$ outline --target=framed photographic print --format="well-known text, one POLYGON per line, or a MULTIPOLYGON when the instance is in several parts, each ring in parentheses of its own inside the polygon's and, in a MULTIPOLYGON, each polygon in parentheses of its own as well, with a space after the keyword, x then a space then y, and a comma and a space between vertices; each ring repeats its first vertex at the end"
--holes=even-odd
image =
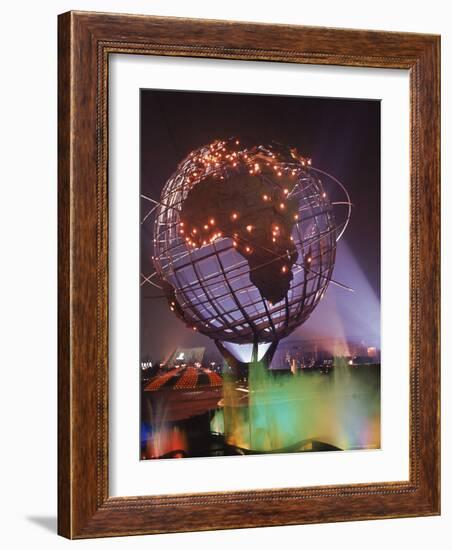
POLYGON ((439 36, 80 12, 69 12, 59 17, 59 533, 74 538, 430 515, 439 514, 439 36))

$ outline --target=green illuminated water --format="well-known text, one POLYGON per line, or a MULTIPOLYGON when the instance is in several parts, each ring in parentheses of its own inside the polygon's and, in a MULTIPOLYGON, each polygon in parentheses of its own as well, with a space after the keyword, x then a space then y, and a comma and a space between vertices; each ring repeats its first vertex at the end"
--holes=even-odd
POLYGON ((224 432, 228 444, 258 452, 273 452, 287 450, 303 441, 313 439, 344 449, 380 448, 380 366, 362 366, 355 368, 348 367, 344 359, 336 358, 334 368, 328 375, 316 370, 300 370, 293 374, 275 373, 260 363, 250 364, 248 385, 239 384, 232 374, 224 375, 224 407, 213 417, 212 430, 224 432))

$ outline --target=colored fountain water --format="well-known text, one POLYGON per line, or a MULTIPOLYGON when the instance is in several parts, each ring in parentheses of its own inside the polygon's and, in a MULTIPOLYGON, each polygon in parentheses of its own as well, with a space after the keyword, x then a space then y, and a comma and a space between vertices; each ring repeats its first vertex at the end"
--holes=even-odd
POLYGON ((380 435, 379 366, 368 366, 355 369, 348 366, 343 359, 337 358, 334 367, 329 374, 323 374, 318 370, 301 370, 293 374, 282 374, 268 370, 264 364, 258 362, 250 366, 248 387, 240 387, 232 374, 225 375, 223 407, 216 414, 212 422, 212 429, 218 431, 223 427, 226 443, 249 452, 280 452, 312 450, 312 441, 345 450, 356 449, 375 449, 380 447, 380 435))

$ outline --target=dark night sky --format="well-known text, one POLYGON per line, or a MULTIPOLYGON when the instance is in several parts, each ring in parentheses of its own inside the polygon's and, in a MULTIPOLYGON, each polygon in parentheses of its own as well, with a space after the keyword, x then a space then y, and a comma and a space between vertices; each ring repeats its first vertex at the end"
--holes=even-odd
MULTIPOLYGON (((275 141, 297 148, 300 154, 312 158, 313 165, 333 175, 345 184, 354 206, 351 220, 345 236, 349 248, 375 295, 380 297, 380 102, 375 100, 362 100, 190 92, 141 90, 141 192, 157 200, 163 185, 176 169, 178 163, 192 150, 219 138, 234 136, 257 143, 275 141)), ((146 284, 142 289, 142 312, 141 335, 142 356, 148 355, 155 360, 171 352, 176 345, 207 345, 209 339, 189 330, 169 311, 166 300, 157 298, 159 291, 146 284)), ((152 224, 148 224, 141 234, 141 272, 150 273, 153 269, 150 260, 151 253, 152 224)), ((147 211, 149 203, 142 201, 143 213, 147 211)), ((334 200, 333 187, 326 189, 334 200)))

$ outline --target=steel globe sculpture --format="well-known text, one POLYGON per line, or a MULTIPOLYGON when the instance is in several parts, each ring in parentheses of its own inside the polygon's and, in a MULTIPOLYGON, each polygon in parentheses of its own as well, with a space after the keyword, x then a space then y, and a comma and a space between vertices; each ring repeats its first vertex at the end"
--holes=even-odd
POLYGON ((344 231, 350 217, 350 200, 344 187, 336 180, 312 166, 310 159, 302 157, 296 150, 276 143, 244 146, 236 137, 225 140, 217 140, 190 153, 167 182, 155 207, 153 260, 156 271, 153 281, 162 288, 172 311, 189 327, 213 339, 228 361, 251 362, 259 359, 269 364, 279 341, 307 320, 324 294, 332 278, 338 240, 344 231), (339 185, 346 197, 343 201, 331 202, 319 175, 326 175, 339 185), (348 211, 339 224, 333 211, 337 205, 345 205, 348 211))

